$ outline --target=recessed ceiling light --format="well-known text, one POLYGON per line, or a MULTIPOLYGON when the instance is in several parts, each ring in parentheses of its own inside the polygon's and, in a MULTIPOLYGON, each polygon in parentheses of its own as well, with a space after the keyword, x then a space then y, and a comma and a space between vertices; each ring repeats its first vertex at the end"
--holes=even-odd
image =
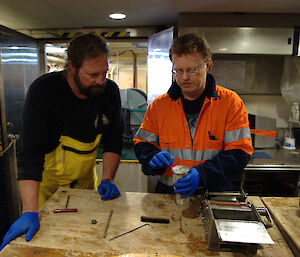
POLYGON ((112 19, 122 19, 126 18, 126 15, 122 13, 113 13, 108 16, 112 19))

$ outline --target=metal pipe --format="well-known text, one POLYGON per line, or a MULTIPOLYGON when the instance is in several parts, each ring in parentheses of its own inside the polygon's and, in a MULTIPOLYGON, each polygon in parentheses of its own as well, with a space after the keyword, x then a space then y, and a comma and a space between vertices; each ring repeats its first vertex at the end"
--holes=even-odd
POLYGON ((136 53, 132 50, 127 50, 123 51, 121 53, 117 53, 117 63, 118 61, 118 56, 119 56, 127 52, 131 52, 133 56, 133 88, 137 88, 137 57, 136 53))
POLYGON ((108 240, 110 241, 122 236, 129 233, 134 231, 145 226, 149 225, 151 225, 147 223, 147 224, 142 225, 131 230, 116 236, 108 240))
POLYGON ((106 224, 105 230, 104 231, 103 238, 105 238, 107 233, 108 229, 111 219, 113 212, 113 210, 110 210, 110 212, 107 223, 106 224))

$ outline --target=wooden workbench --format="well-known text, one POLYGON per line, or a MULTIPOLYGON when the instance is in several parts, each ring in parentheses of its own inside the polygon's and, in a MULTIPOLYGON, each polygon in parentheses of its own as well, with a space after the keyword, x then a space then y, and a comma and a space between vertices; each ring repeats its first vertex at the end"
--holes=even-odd
MULTIPOLYGON (((24 257, 33 256, 37 257, 84 256, 90 257, 107 256, 122 256, 126 257, 157 256, 225 256, 238 257, 247 255, 242 253, 222 252, 216 252, 208 251, 205 239, 205 232, 199 214, 200 201, 195 197, 191 206, 187 208, 175 205, 175 195, 170 195, 143 193, 122 193, 121 197, 108 201, 102 201, 96 190, 60 189, 47 201, 40 211, 40 228, 32 240, 27 243, 23 235, 12 242, 0 253, 0 257, 24 257), (151 223, 151 226, 146 226, 113 240, 108 240, 113 237, 143 224, 140 220, 142 215, 166 217, 170 218, 170 224, 163 224, 151 223), (65 207, 68 194, 70 198, 68 207, 79 209, 77 213, 64 213, 54 214, 53 209, 65 207), (107 238, 102 238, 111 208, 113 213, 107 233, 107 238), (97 220, 97 224, 92 224, 91 220, 97 220)), ((248 256, 275 257, 288 257, 293 255, 276 226, 268 230, 276 245, 263 245, 257 253, 248 256)), ((261 200, 257 197, 248 197, 258 208, 263 206, 261 200)))
POLYGON ((294 253, 298 257, 300 256, 300 214, 299 197, 263 197, 262 199, 265 204, 268 208, 274 220, 281 231, 287 242, 294 253))

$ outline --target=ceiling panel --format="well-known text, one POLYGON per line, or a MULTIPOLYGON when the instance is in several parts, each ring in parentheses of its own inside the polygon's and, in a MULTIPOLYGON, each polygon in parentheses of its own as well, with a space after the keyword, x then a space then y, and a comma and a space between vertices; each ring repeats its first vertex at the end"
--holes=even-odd
POLYGON ((116 0, 107 1, 91 0, 63 0, 28 0, 24 1, 14 0, 1 0, 0 5, 0 24, 15 30, 28 29, 83 28, 102 27, 139 26, 176 25, 178 13, 183 12, 199 12, 208 13, 212 12, 217 13, 221 12, 230 13, 238 12, 253 13, 300 13, 300 0, 232 0, 189 0, 185 1, 181 0, 116 0), (107 17, 111 12, 124 12, 129 16, 124 20, 112 20, 107 17))

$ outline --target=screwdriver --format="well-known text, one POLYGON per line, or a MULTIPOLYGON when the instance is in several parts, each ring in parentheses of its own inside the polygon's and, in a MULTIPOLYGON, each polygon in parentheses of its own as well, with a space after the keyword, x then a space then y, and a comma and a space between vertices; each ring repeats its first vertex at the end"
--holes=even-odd
POLYGON ((68 204, 69 202, 70 196, 68 195, 65 207, 64 209, 54 209, 53 212, 56 213, 72 212, 77 212, 77 208, 68 208, 68 204))

